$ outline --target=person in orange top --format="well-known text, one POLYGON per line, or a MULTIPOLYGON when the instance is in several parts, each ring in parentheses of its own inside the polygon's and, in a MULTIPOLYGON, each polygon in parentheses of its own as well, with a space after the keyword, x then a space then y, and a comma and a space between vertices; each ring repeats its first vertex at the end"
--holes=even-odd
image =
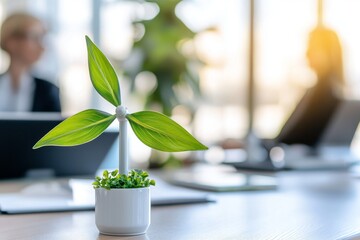
POLYGON ((306 92, 284 125, 276 139, 280 143, 293 144, 297 143, 311 146, 315 146, 340 103, 343 96, 343 92, 345 84, 343 69, 342 48, 337 34, 332 30, 323 26, 318 26, 310 33, 308 43, 307 54, 308 63, 315 73, 317 78, 316 84, 306 92))

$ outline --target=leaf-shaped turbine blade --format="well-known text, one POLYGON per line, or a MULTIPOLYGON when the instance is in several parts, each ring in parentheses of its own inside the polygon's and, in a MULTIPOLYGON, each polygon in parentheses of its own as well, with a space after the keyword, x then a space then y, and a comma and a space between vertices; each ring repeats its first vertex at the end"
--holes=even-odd
POLYGON ((161 151, 170 152, 174 152, 196 150, 204 150, 209 149, 197 140, 188 132, 182 127, 174 121, 168 117, 162 114, 156 112, 146 111, 140 112, 126 115, 128 119, 133 130, 138 138, 145 144, 150 147, 161 151))
POLYGON ((97 92, 104 98, 116 107, 121 105, 121 97, 119 84, 117 76, 114 69, 106 57, 96 45, 92 42, 88 36, 86 36, 87 49, 88 53, 88 64, 90 76, 93 85, 97 92))
POLYGON ((50 131, 36 143, 32 148, 35 149, 45 146, 73 146, 78 145, 89 142, 97 137, 112 123, 116 116, 97 110, 90 109, 83 111, 68 118, 59 124, 50 131))

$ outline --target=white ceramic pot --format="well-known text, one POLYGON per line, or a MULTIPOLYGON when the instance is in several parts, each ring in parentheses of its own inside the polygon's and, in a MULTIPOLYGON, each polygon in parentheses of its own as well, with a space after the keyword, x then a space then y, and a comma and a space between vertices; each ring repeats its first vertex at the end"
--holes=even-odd
POLYGON ((150 224, 150 212, 151 208, 150 195, 150 188, 115 189, 107 190, 103 188, 95 189, 95 221, 97 227, 102 234, 111 235, 135 235, 144 234, 147 230, 150 224))

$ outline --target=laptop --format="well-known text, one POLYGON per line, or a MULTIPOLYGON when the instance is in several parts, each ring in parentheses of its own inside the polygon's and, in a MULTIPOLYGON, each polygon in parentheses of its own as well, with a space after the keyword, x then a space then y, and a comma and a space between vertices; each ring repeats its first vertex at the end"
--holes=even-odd
POLYGON ((330 121, 328 125, 320 139, 319 143, 320 147, 327 146, 343 146, 350 147, 360 121, 360 101, 356 100, 344 100, 337 109, 334 116, 330 121))
POLYGON ((339 106, 320 137, 315 149, 309 149, 302 154, 299 154, 299 146, 293 146, 295 147, 288 146, 287 153, 287 158, 285 155, 285 167, 292 169, 325 169, 334 168, 336 169, 349 167, 355 163, 359 162, 359 157, 354 154, 351 149, 351 145, 360 121, 360 101, 356 100, 342 100, 339 106))
POLYGON ((333 169, 346 168, 359 161, 359 157, 353 154, 351 150, 351 144, 357 130, 360 120, 360 100, 353 100, 341 99, 336 109, 324 130, 317 133, 319 139, 314 146, 310 146, 303 144, 294 144, 288 145, 276 142, 276 140, 268 140, 263 142, 269 152, 268 157, 262 161, 254 161, 246 159, 236 160, 233 156, 232 160, 226 159, 224 163, 229 164, 241 169, 273 170, 286 169, 333 169))
POLYGON ((79 146, 69 147, 45 147, 34 150, 32 148, 35 143, 50 130, 65 119, 59 114, 45 114, 41 113, 21 114, 10 114, 0 114, 0 160, 1 164, 0 173, 0 179, 31 177, 52 177, 75 176, 93 176, 105 157, 118 135, 117 131, 106 131, 96 139, 88 143, 79 146))

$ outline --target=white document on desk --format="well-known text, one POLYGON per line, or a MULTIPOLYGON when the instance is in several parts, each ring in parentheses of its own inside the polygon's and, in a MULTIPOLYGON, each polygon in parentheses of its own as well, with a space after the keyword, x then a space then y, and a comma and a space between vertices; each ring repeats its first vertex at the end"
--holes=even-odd
MULTIPOLYGON (((0 194, 0 213, 7 214, 18 214, 25 213, 48 212, 76 211, 87 210, 93 210, 95 206, 94 191, 91 185, 92 180, 82 179, 71 179, 68 184, 64 185, 57 182, 43 183, 36 183, 31 185, 16 193, 10 193, 0 194)), ((156 179, 157 186, 151 188, 151 202, 153 206, 180 204, 209 202, 213 202, 212 198, 210 198, 208 194, 200 192, 169 185, 166 182, 156 179)))

